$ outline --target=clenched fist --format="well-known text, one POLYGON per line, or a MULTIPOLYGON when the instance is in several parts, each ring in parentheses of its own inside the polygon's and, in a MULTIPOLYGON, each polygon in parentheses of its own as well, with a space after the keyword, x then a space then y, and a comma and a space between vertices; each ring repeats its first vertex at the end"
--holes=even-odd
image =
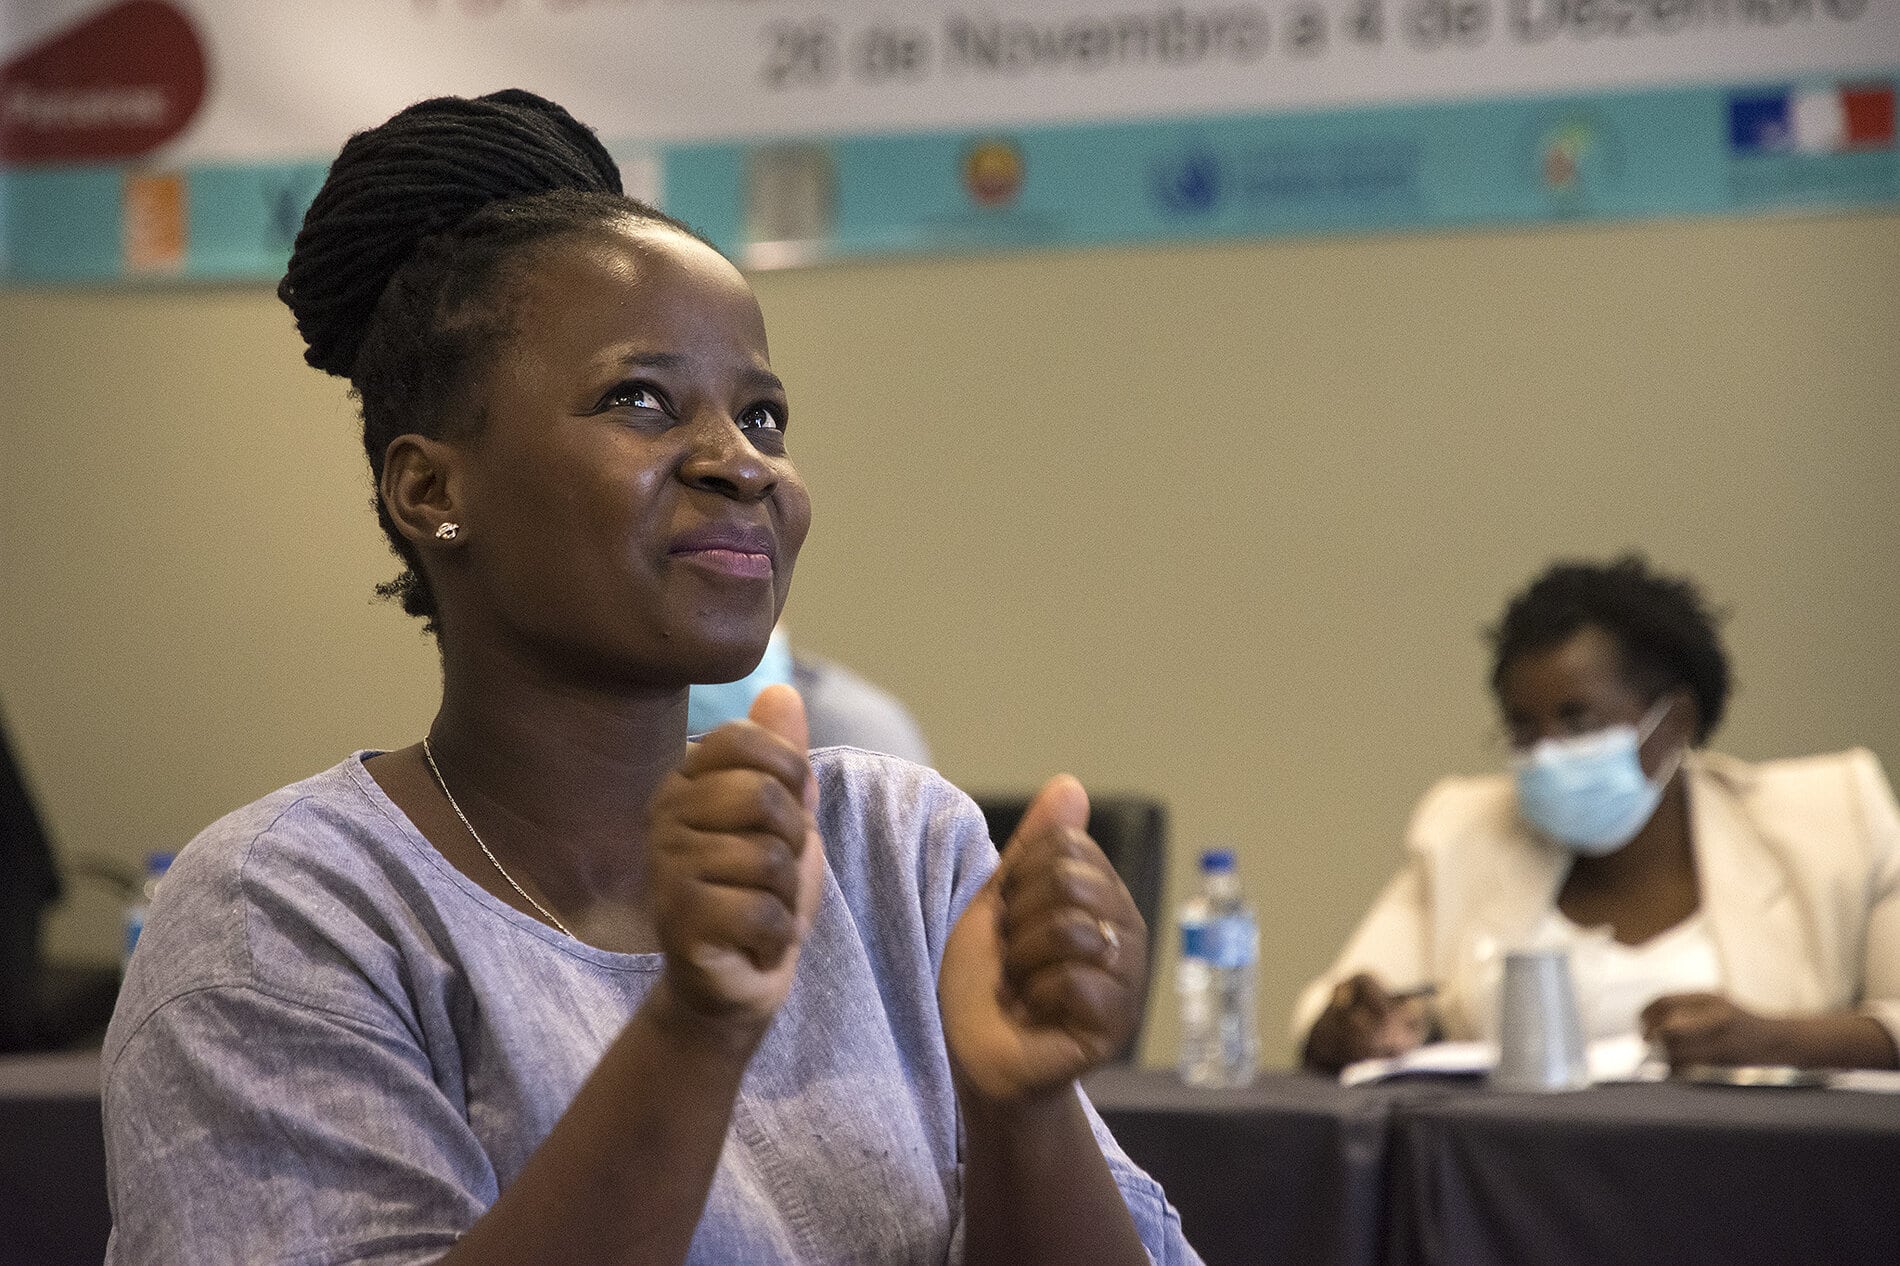
POLYGON ((996 1104, 1014 1104, 1063 1087, 1118 1052, 1138 1028, 1146 965, 1146 930, 1130 895, 1100 849, 1087 834, 1088 799, 1079 781, 1062 774, 1043 786, 1005 850, 998 869, 980 889, 950 934, 941 967, 939 994, 951 1061, 960 1084, 996 1104))
POLYGON ((808 764, 806 724, 802 700, 789 686, 770 686, 757 697, 747 721, 728 723, 704 737, 660 787, 652 805, 649 844, 657 930, 666 958, 666 980, 676 999, 700 1015, 762 1033, 789 992, 803 942, 815 916, 824 877, 823 847, 815 824, 816 786, 808 764))

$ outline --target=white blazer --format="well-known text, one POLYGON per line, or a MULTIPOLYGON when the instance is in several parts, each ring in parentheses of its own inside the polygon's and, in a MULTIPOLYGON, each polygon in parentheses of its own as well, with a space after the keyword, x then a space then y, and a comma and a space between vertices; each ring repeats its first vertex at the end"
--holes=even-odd
MULTIPOLYGON (((1751 764, 1715 753, 1689 753, 1685 760, 1691 832, 1703 910, 1715 944, 1724 992, 1744 1008, 1771 1015, 1803 1015, 1856 1009, 1880 1022, 1900 1045, 1900 807, 1876 757, 1862 748, 1843 753, 1751 764)), ((1558 897, 1572 855, 1535 834, 1520 818, 1508 775, 1445 778, 1422 797, 1407 833, 1408 864, 1387 886, 1331 968, 1307 987, 1294 1010, 1292 1034, 1301 1044, 1339 981, 1365 970, 1393 989, 1456 981, 1461 958, 1485 937, 1505 949, 1524 943, 1558 897)), ((1476 1037, 1470 1012, 1458 998, 1440 993, 1439 1018, 1447 1038, 1476 1037)))

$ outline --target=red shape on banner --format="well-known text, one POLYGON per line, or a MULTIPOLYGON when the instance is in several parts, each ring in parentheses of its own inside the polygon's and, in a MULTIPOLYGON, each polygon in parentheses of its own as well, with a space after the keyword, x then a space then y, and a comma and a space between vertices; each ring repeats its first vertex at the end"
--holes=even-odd
POLYGON ((146 153, 181 133, 197 112, 206 92, 207 74, 204 47, 193 24, 177 7, 162 0, 124 0, 28 49, 0 69, 0 161, 25 164, 129 159, 146 153))
POLYGON ((1844 145, 1849 148, 1886 148, 1894 146, 1896 138, 1896 94, 1894 84, 1845 85, 1841 91, 1845 121, 1844 145))

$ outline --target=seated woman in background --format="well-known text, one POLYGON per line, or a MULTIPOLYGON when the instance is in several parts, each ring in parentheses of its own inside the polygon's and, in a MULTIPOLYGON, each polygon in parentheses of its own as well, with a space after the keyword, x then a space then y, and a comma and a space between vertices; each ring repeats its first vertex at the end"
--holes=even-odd
POLYGON ((926 768, 844 748, 809 754, 800 698, 783 685, 763 692, 748 718, 687 743, 688 684, 742 677, 763 654, 809 525, 809 498, 786 452, 788 408, 755 298, 740 273, 692 232, 623 194, 613 163, 590 131, 542 98, 511 92, 424 102, 348 142, 309 211, 282 287, 316 367, 348 378, 360 400, 380 519, 407 570, 391 588, 440 640, 443 702, 421 743, 356 756, 216 822, 184 849, 161 889, 131 966, 103 1055, 115 1263, 695 1263, 1194 1262, 1163 1193, 1116 1148, 1075 1082, 1121 1047, 1137 1022, 1145 935, 1127 891, 1084 830, 1087 798, 1073 778, 1052 779, 1000 863, 975 804, 926 768))
POLYGON ((1866 750, 1752 764, 1699 749, 1721 721, 1729 691, 1729 668, 1710 613, 1693 583, 1655 573, 1631 556, 1608 564, 1557 564, 1511 602, 1496 630, 1492 684, 1514 752, 1514 775, 1449 778, 1428 791, 1412 817, 1406 868, 1389 884, 1331 969, 1307 988, 1295 1012, 1294 1033, 1308 1068, 1333 1071, 1357 1059, 1402 1053, 1427 1039, 1493 1036, 1501 952, 1531 943, 1568 946, 1587 1038, 1642 1032, 1675 1064, 1779 1064, 1818 1067, 1895 1067, 1900 1024, 1900 811, 1879 762, 1866 750))

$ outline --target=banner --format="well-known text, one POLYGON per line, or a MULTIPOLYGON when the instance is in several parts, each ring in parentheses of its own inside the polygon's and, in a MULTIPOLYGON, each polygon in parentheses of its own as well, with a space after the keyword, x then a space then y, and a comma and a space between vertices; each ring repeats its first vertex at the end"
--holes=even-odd
POLYGON ((1893 91, 1900 74, 1900 0, 1272 0, 1266 3, 893 4, 851 0, 17 0, 0 11, 0 269, 13 281, 274 277, 327 161, 349 134, 424 96, 522 86, 559 100, 602 133, 637 192, 656 199, 755 267, 876 253, 1884 205, 1900 202, 1893 91))

